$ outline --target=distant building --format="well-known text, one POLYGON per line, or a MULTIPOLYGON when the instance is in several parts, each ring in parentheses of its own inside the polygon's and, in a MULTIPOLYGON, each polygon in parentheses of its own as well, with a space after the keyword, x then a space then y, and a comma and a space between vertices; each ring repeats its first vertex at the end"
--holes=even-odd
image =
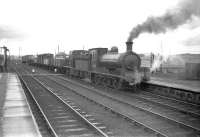
POLYGON ((183 60, 183 58, 178 55, 172 55, 174 56, 170 56, 167 58, 168 59, 164 61, 161 66, 162 67, 161 70, 163 73, 183 73, 185 70, 184 71, 185 67, 185 60, 183 60))
POLYGON ((169 73, 174 74, 178 77, 186 79, 200 79, 200 54, 185 54, 171 55, 166 58, 166 59, 160 55, 146 54, 140 54, 141 60, 141 67, 149 67, 152 73, 155 72, 159 72, 167 74, 169 73))
POLYGON ((180 55, 175 55, 169 56, 167 60, 162 63, 161 67, 161 71, 164 73, 174 73, 178 75, 187 79, 200 79, 200 54, 178 54, 180 55))

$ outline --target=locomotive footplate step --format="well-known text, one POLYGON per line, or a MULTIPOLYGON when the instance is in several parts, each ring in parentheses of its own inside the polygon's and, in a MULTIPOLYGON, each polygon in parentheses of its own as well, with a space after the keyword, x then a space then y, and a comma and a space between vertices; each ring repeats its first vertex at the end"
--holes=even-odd
POLYGON ((35 137, 41 137, 41 135, 38 128, 34 118, 33 117, 27 101, 19 79, 18 78, 16 74, 12 73, 1 73, 0 76, 0 92, 5 94, 3 98, 1 98, 1 102, 3 102, 3 104, 0 109, 0 114, 1 119, 0 124, 0 136, 3 137, 19 136, 20 137, 24 136, 35 137))

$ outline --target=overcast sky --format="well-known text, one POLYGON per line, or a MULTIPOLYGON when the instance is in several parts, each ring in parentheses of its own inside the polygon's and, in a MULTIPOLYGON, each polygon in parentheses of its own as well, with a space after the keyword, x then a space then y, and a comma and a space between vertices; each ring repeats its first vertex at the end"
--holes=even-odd
MULTIPOLYGON (((98 47, 105 47, 109 48, 113 46, 118 46, 120 51, 121 52, 125 51, 125 42, 126 42, 130 32, 134 26, 143 22, 150 16, 160 16, 165 13, 168 9, 172 9, 182 0, 0 0, 0 46, 4 45, 8 46, 12 54, 18 55, 20 50, 22 55, 28 54, 51 53, 57 52, 57 48, 59 44, 60 51, 66 51, 67 53, 71 50, 78 49, 86 49, 98 47)), ((200 53, 200 19, 194 17, 193 21, 191 21, 184 25, 182 25, 175 30, 162 34, 157 35, 144 33, 134 40, 134 45, 133 50, 139 53, 148 53, 150 52, 167 54, 182 53, 200 53)))

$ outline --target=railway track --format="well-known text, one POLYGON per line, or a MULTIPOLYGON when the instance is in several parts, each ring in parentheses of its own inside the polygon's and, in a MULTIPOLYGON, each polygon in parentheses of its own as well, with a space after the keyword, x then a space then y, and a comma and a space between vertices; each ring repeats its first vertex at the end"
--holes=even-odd
MULTIPOLYGON (((138 110, 133 112, 137 115, 131 116, 120 113, 119 115, 123 115, 126 119, 131 120, 140 125, 152 131, 158 135, 161 136, 198 136, 199 134, 199 116, 192 112, 190 108, 190 112, 187 108, 186 105, 181 104, 182 105, 181 109, 179 108, 178 110, 178 105, 176 107, 176 104, 180 104, 180 102, 178 103, 174 101, 171 105, 166 99, 163 102, 162 99, 157 96, 153 96, 148 94, 141 93, 143 94, 137 94, 131 95, 131 99, 134 100, 134 103, 130 101, 129 103, 127 97, 125 101, 121 99, 117 98, 117 96, 113 97, 113 93, 109 95, 103 94, 98 91, 98 93, 101 97, 99 98, 107 98, 114 101, 119 106, 125 107, 125 105, 128 112, 130 109, 134 109, 138 110), (191 121, 186 120, 186 118, 191 119, 191 121), (178 119, 176 119, 176 116, 178 116, 178 119), (192 123, 193 121, 197 123, 192 123), (144 122, 147 121, 146 123, 144 122)), ((52 76, 50 79, 61 86, 68 88, 70 87, 66 86, 66 79, 55 77, 52 79, 52 76), (65 82, 62 81, 64 80, 65 82)), ((73 82, 67 81, 69 83, 77 87, 77 86, 81 86, 81 87, 86 89, 90 92, 97 92, 96 90, 87 87, 73 82)), ((71 86, 71 90, 77 92, 73 86, 71 86)), ((109 109, 116 112, 116 110, 115 110, 110 107, 109 109)), ((90 93, 84 93, 86 95, 92 94, 90 93)), ((96 99, 92 99, 99 103, 96 99)), ((92 97, 88 97, 89 100, 92 97)), ((46 78, 48 77, 42 76, 46 78)), ((107 105, 101 104, 105 106, 107 105)), ((125 94, 127 93, 122 92, 125 94)), ((84 96, 83 94, 81 95, 84 96)))
POLYGON ((36 103, 29 90, 25 85, 25 81, 24 83, 23 79, 20 78, 21 81, 23 85, 23 87, 26 92, 24 92, 26 96, 28 103, 29 101, 30 108, 34 117, 39 128, 39 130, 42 136, 47 137, 55 137, 55 136, 52 131, 51 131, 49 126, 47 122, 46 122, 41 110, 40 109, 38 106, 38 104, 36 103))
POLYGON ((64 101, 59 97, 52 92, 48 87, 44 86, 41 82, 36 79, 32 77, 26 76, 24 78, 26 82, 38 103, 42 109, 48 120, 56 135, 61 136, 109 136, 105 133, 98 127, 93 123, 90 122, 86 119, 87 115, 79 113, 78 111, 79 109, 72 105, 74 104, 69 101, 64 101))
POLYGON ((89 115, 84 113, 80 113, 79 111, 80 109, 73 105, 75 104, 69 100, 67 100, 63 101, 61 98, 56 95, 51 91, 48 88, 35 78, 31 76, 22 76, 23 81, 25 81, 25 86, 29 89, 30 93, 39 107, 40 111, 42 112, 43 116, 48 124, 53 136, 80 136, 84 137, 91 136, 99 136, 106 137, 112 133, 107 132, 107 133, 103 132, 101 128, 96 126, 97 123, 88 121, 87 117, 89 117, 89 115))
POLYGON ((146 90, 137 89, 137 91, 135 91, 129 90, 128 92, 123 90, 118 90, 116 91, 115 89, 107 88, 99 86, 93 85, 91 86, 91 84, 87 82, 81 80, 77 80, 73 79, 73 80, 78 81, 78 82, 88 86, 91 87, 94 87, 102 91, 109 92, 113 92, 114 94, 118 94, 124 96, 131 97, 131 99, 135 98, 140 100, 140 101, 144 102, 161 106, 165 108, 170 109, 174 111, 177 111, 186 114, 190 116, 196 117, 200 117, 200 105, 183 101, 177 99, 171 98, 164 96, 156 94, 152 92, 144 91, 146 90))
MULTIPOLYGON (((157 127, 152 127, 152 129, 157 129, 155 130, 167 135, 171 133, 178 137, 178 135, 182 136, 190 134, 196 136, 194 135, 199 135, 199 118, 192 117, 181 114, 180 116, 177 115, 177 112, 169 111, 171 110, 166 110, 166 108, 164 108, 165 112, 164 114, 159 113, 155 113, 157 112, 150 110, 152 109, 162 109, 162 107, 158 107, 157 105, 157 108, 154 105, 154 108, 150 107, 149 108, 149 104, 139 101, 132 103, 124 102, 124 100, 117 99, 110 96, 107 98, 114 100, 123 104, 132 108, 137 109, 146 113, 148 114, 142 118, 144 119, 150 115, 153 115, 154 117, 149 117, 151 118, 144 120, 146 121, 140 120, 144 122, 147 121, 153 121, 155 120, 156 122, 151 123, 156 125, 157 121, 158 122, 157 127), (163 129, 159 129, 163 127, 162 126, 164 126, 168 125, 167 130, 167 132, 163 132, 161 132, 162 130, 163 129), (181 120, 179 119, 179 121, 173 117, 169 117, 170 112, 173 115, 178 117, 179 118, 181 118, 181 120), (191 123, 191 122, 195 122, 196 123, 191 123), (161 122, 159 125, 159 121, 161 122), (170 131, 175 130, 172 132, 170 131), (165 115, 168 114, 168 116, 165 115), (154 118, 154 120, 152 119, 154 118), (187 118, 189 119, 186 119, 187 118), (176 132, 178 133, 175 133, 176 132)), ((147 125, 150 123, 148 122, 142 124, 147 125)), ((92 89, 92 92, 94 92, 94 89, 92 89)), ((89 94, 88 92, 87 96, 89 94)), ((141 115, 139 114, 138 114, 139 116, 141 115)), ((165 130, 166 131, 166 129, 163 130, 163 131, 165 130)), ((149 125, 151 126, 153 125, 149 125)))
MULTIPOLYGON (((114 132, 114 136, 140 136, 148 137, 161 136, 165 136, 161 134, 160 135, 159 131, 156 131, 148 127, 147 127, 141 123, 138 122, 133 119, 130 118, 126 115, 122 113, 115 111, 113 108, 92 99, 88 97, 78 93, 84 91, 80 89, 77 91, 73 90, 70 88, 63 86, 55 81, 53 81, 50 79, 49 79, 46 77, 40 75, 36 77, 46 85, 52 89, 57 95, 64 99, 69 97, 74 98, 74 96, 79 96, 74 99, 78 104, 84 108, 89 106, 89 109, 86 110, 90 112, 88 113, 93 113, 94 118, 99 116, 96 116, 102 113, 106 115, 106 117, 103 115, 102 120, 103 121, 104 121, 104 125, 109 125, 110 128, 114 128, 112 127, 115 126, 118 131, 112 131, 114 132), (125 123, 131 126, 123 125, 126 127, 131 128, 131 133, 126 133, 129 132, 126 128, 120 129, 121 123, 122 125, 125 123), (116 122, 116 126, 115 124, 114 126, 112 120, 115 121, 119 120, 120 118, 122 122, 116 122), (86 106, 85 103, 85 102, 88 102, 86 106), (109 113, 110 114, 105 114, 105 113, 109 113), (99 108, 98 110, 95 108, 99 108), (107 117, 109 117, 111 118, 107 118, 107 117), (103 120, 103 119, 107 119, 105 120, 103 120)), ((77 88, 79 88, 78 85, 77 88)), ((101 98, 98 99, 101 100, 101 98)))
MULTIPOLYGON (((148 130, 142 125, 132 120, 128 119, 125 115, 118 113, 117 113, 110 108, 97 103, 97 101, 95 105, 96 105, 94 108, 94 101, 90 100, 88 104, 86 103, 85 103, 83 99, 86 99, 81 96, 82 99, 75 99, 77 100, 75 101, 80 100, 79 103, 80 104, 87 104, 86 106, 92 106, 88 108, 91 109, 95 111, 95 113, 99 112, 100 113, 104 112, 103 117, 105 123, 112 123, 111 126, 113 126, 113 123, 114 123, 117 128, 111 130, 118 130, 116 134, 116 131, 112 131, 114 132, 114 136, 138 136, 138 137, 142 136, 146 137, 163 136, 156 132, 156 133, 152 130, 148 130), (106 117, 110 117, 110 120, 108 120, 105 117, 106 114, 106 117), (106 111, 105 113, 105 110, 111 110, 109 111, 106 111), (128 124, 126 125, 122 124, 124 123, 128 124), (109 122, 111 121, 115 121, 116 122, 109 122), (110 111, 113 112, 114 113, 109 113, 111 112, 110 111), (95 108, 99 108, 98 110, 95 108), (126 121, 125 123, 124 120, 126 121), (131 134, 130 132, 131 130, 131 134)), ((60 85, 47 81, 49 79, 47 79, 43 76, 45 75, 38 74, 38 77, 36 73, 35 77, 36 77, 46 85, 49 87, 48 84, 54 87, 54 90, 55 94, 56 94, 62 98, 63 98, 64 101, 68 100, 69 95, 66 95, 67 90, 65 87, 63 92, 58 92, 62 89, 60 85), (46 79, 45 80, 40 78, 43 77, 45 78, 46 79), (55 91, 55 87, 57 87, 57 91, 55 91)), ((106 129, 106 126, 98 121, 95 120, 92 115, 88 114, 89 117, 90 115, 90 119, 88 120, 97 121, 94 123, 98 123, 103 129, 106 129)), ((77 105, 74 106, 77 107, 77 105)), ((82 110, 80 109, 79 109, 80 111, 82 110)), ((82 112, 85 113, 87 112, 82 112)), ((108 126, 110 126, 109 124, 108 126)), ((112 133, 111 131, 110 133, 112 133)), ((88 100, 87 101, 88 103, 88 100)))
POLYGON ((40 109, 40 108, 37 103, 34 99, 29 89, 26 85, 25 81, 22 79, 22 75, 19 72, 17 68, 12 66, 12 68, 10 66, 11 71, 12 70, 13 74, 14 72, 17 73, 18 76, 22 84, 23 90, 24 88, 24 93, 26 97, 28 103, 32 114, 33 114, 34 117, 40 132, 42 136, 47 137, 55 137, 55 135, 51 132, 53 131, 49 130, 49 126, 44 117, 41 110, 40 109))
MULTIPOLYGON (((167 97, 143 90, 139 89, 135 92, 129 91, 131 92, 123 91, 121 89, 121 91, 109 88, 106 88, 106 89, 99 86, 94 85, 95 87, 96 88, 106 92, 114 92, 111 94, 117 94, 120 96, 125 96, 125 100, 127 100, 129 98, 136 103, 137 103, 138 106, 142 106, 140 107, 146 109, 150 109, 153 111, 157 114, 165 117, 168 119, 170 119, 176 121, 176 122, 190 127, 190 126, 198 131, 200 130, 200 105, 188 102, 183 101, 176 99, 167 97), (180 116, 181 118, 181 119, 179 118, 180 116)), ((85 82, 79 80, 77 81, 84 84, 90 87, 92 86, 86 82, 85 82)))
POLYGON ((195 104, 182 101, 166 97, 159 95, 153 94, 155 93, 148 92, 141 90, 140 91, 140 92, 136 94, 132 95, 135 96, 144 100, 149 101, 153 103, 159 104, 165 107, 170 108, 177 111, 181 112, 185 114, 187 114, 191 116, 198 117, 200 117, 200 105, 195 104))
MULTIPOLYGON (((154 94, 150 92, 148 92, 141 90, 136 91, 138 92, 131 93, 124 91, 117 91, 119 92, 113 91, 112 90, 113 94, 117 94, 120 96, 125 96, 123 97, 127 99, 125 100, 130 100, 139 107, 146 110, 151 111, 151 112, 166 118, 167 119, 174 121, 178 123, 192 128, 199 132, 200 130, 200 105, 195 104, 191 103, 185 102, 178 100, 166 97, 159 95, 154 94)), ((107 92, 112 91, 109 89, 110 90, 105 92, 107 92)))

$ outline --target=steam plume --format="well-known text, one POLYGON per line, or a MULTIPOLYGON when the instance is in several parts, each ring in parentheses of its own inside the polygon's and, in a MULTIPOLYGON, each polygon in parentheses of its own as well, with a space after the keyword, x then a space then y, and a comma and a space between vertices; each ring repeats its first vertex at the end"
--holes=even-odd
POLYGON ((177 8, 174 9, 167 12, 162 16, 158 17, 151 17, 147 18, 147 20, 141 24, 138 25, 132 29, 128 38, 128 41, 133 41, 133 39, 137 38, 141 33, 145 33, 145 32, 149 33, 153 33, 157 34, 160 33, 164 33, 169 29, 175 29, 179 26, 184 24, 189 20, 191 20, 193 16, 200 17, 200 0, 183 0, 182 2, 178 4, 177 8))
POLYGON ((13 39, 22 37, 22 35, 16 32, 16 31, 5 26, 0 26, 0 40, 3 39, 13 39))

